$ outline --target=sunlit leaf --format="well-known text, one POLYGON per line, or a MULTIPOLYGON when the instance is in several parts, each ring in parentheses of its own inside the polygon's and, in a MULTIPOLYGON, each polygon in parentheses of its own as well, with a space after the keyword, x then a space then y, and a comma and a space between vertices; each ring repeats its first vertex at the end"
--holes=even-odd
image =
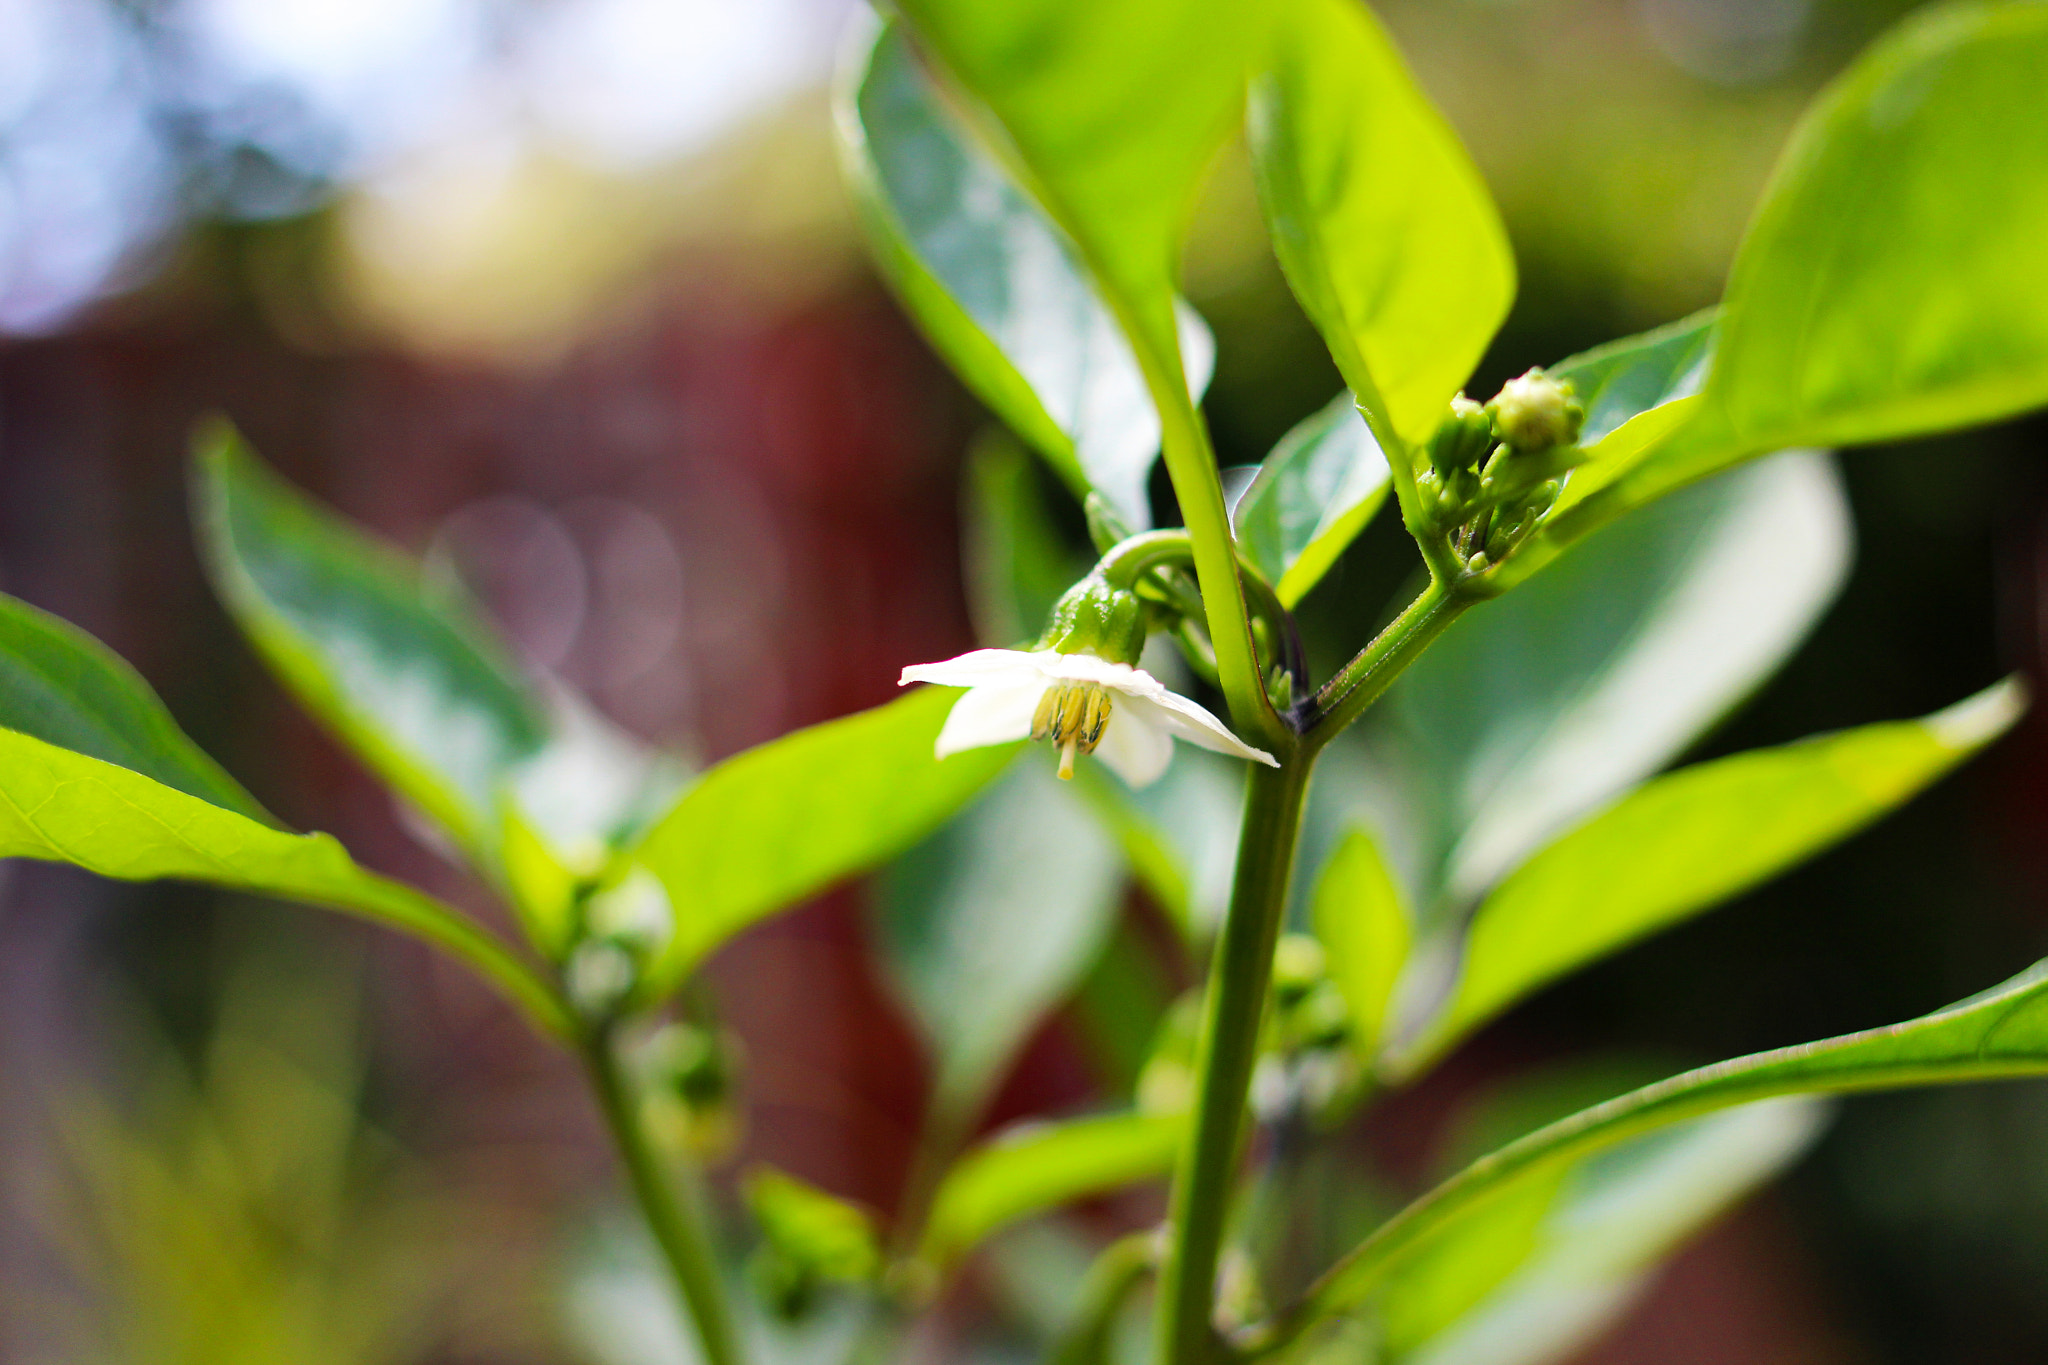
POLYGON ((968 1123, 1045 1013, 1067 995, 1097 954, 1119 906, 1123 882, 1122 861, 1081 800, 1042 763, 1017 765, 977 803, 892 867, 876 906, 877 945, 887 974, 908 1007, 936 1062, 932 1108, 941 1129, 968 1123))
POLYGON ((1817 1136, 1825 1110, 1812 1099, 1781 1099, 1703 1118, 1631 1140, 1563 1170, 1538 1170, 1436 1234, 1396 1272, 1382 1301, 1389 1361, 1405 1365, 1536 1365, 1565 1358, 1627 1307, 1660 1261, 1700 1227, 1797 1159, 1817 1136))
POLYGON ((935 1266, 948 1266, 1008 1223, 1168 1173, 1186 1128, 1180 1116, 1122 1113, 1053 1123, 1028 1125, 999 1135, 967 1154, 949 1170, 936 1195, 921 1245, 922 1257, 935 1266))
POLYGON ((1131 336, 1163 374, 1178 373, 1173 281, 1182 233, 1202 176, 1241 111, 1246 63, 1263 48, 1271 0, 1013 0, 992 4, 945 0, 911 0, 898 6, 925 48, 992 123, 985 131, 1014 158, 1038 200, 1073 241, 1131 336))
POLYGON ((1790 445, 1839 445, 1896 439, 2000 418, 2048 403, 2048 85, 2048 8, 2016 5, 1942 7, 1909 23, 1871 49, 1816 103, 1792 138, 1731 272, 1717 351, 1698 417, 1616 486, 1615 501, 1630 505, 1763 451, 1790 445))
POLYGON ((1017 746, 975 749, 938 761, 932 754, 938 732, 958 692, 926 687, 878 708, 802 730, 743 752, 711 768, 652 829, 630 855, 659 879, 673 908, 673 930, 647 981, 652 994, 671 989, 721 943, 763 917, 893 858, 943 823, 1007 763, 1017 746))
POLYGON ((12 730, 0 729, 0 856, 68 863, 119 880, 187 879, 347 911, 414 935, 455 953, 520 1005, 542 1028, 566 1035, 571 1027, 555 995, 494 939, 456 912, 411 888, 358 868, 331 836, 290 834, 122 767, 12 730))
POLYGON ((1290 431, 1260 466, 1259 472, 1233 508, 1232 522, 1242 550, 1273 585, 1283 603, 1292 607, 1313 587, 1377 512, 1388 490, 1389 466, 1347 391, 1290 431))
POLYGON ((1804 860, 1893 810, 2010 727, 2024 709, 2023 691, 2010 680, 1924 720, 1874 725, 1696 765, 1653 780, 1542 851, 1507 878, 1482 904, 1467 935, 1457 993, 1418 1051, 1431 1055, 1505 1006, 1549 980, 1716 904, 1804 860))
POLYGON ((1525 1180, 1616 1146, 1632 1138, 1736 1106, 1787 1095, 1857 1092, 2048 1074, 2048 960, 1995 988, 1917 1020, 1720 1062, 1650 1085, 1553 1123, 1476 1161, 1389 1220, 1325 1274, 1295 1306, 1252 1335, 1267 1341, 1287 1338, 1319 1320, 1365 1304, 1412 1250, 1525 1180))
MULTIPOLYGON (((961 377, 1009 426, 1046 456, 1080 495, 1094 488, 1135 528, 1151 524, 1146 480, 1160 447, 1160 423, 1131 347, 1094 288, 1067 237, 957 122, 898 27, 884 24, 849 82, 838 120, 849 174, 879 259, 906 306, 961 377)), ((1192 309, 1180 310, 1180 334, 1191 391, 1200 395, 1213 364, 1213 341, 1192 309)))
POLYGON ((1326 952, 1330 977, 1342 994, 1351 1014, 1354 1047, 1360 1056, 1371 1057, 1381 1032, 1396 982, 1406 962, 1413 931, 1402 894, 1371 836, 1360 827, 1346 833, 1319 875, 1311 902, 1312 925, 1326 952))
POLYGON ((495 864, 503 786, 520 764, 538 754, 548 738, 545 714, 487 628, 463 605, 427 590, 414 563, 305 499, 259 465, 230 427, 216 423, 200 437, 196 496, 204 543, 216 587, 250 639, 294 693, 397 791, 441 825, 487 868, 495 864))
POLYGON ((1763 462, 1639 512, 1604 531, 1516 591, 1469 612, 1399 680, 1369 728, 1369 742, 1391 785, 1388 857, 1406 876, 1427 922, 1438 907, 1462 907, 1562 829, 1670 760, 1784 660, 1839 590, 1850 557, 1850 522, 1839 480, 1825 456, 1794 453, 1763 462))
POLYGON ((1282 7, 1272 66, 1253 81, 1251 130, 1260 195, 1278 257, 1296 296, 1327 342, 1341 372, 1368 412, 1382 411, 1398 436, 1411 443, 1428 437, 1444 414, 1446 402, 1467 378, 1506 313, 1514 291, 1514 265, 1503 230, 1483 183, 1446 122, 1428 102, 1369 9, 1353 0, 1292 0, 1282 7))
POLYGON ((276 823, 252 797, 181 731, 161 702, 127 663, 77 627, 0 593, 0 725, 54 745, 131 770, 181 792, 266 824, 276 823))

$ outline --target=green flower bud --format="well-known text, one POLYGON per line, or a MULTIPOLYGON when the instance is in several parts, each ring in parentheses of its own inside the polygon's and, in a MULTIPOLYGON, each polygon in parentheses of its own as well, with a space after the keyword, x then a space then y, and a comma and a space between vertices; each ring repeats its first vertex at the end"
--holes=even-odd
POLYGON ((1111 662, 1135 666, 1143 650, 1152 614, 1149 604, 1132 591, 1113 587, 1099 571, 1093 572, 1070 588, 1053 607, 1050 622, 1036 647, 1066 654, 1090 654, 1111 662))
POLYGON ((673 1150, 687 1152, 701 1159, 719 1157, 730 1151, 738 1138, 739 1116, 736 1098, 737 1072, 740 1064, 736 1040, 723 1032, 677 1021, 664 1026, 645 1041, 637 1056, 646 1088, 644 1117, 659 1141, 673 1150))
POLYGON ((1509 381, 1486 407, 1501 438, 1520 454, 1575 443, 1585 416, 1571 383, 1552 379, 1534 367, 1520 377, 1509 381))
POLYGON ((1492 418, 1486 407, 1461 394, 1451 400, 1449 413, 1440 423, 1428 445, 1428 456, 1437 473, 1447 481, 1455 471, 1477 467, 1497 441, 1492 418))

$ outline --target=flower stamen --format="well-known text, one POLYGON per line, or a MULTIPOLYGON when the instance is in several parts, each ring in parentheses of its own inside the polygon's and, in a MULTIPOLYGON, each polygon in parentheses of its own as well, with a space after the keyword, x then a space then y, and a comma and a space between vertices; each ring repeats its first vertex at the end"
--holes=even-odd
POLYGON ((1031 734, 1034 740, 1049 741, 1062 752, 1059 774, 1063 779, 1071 779, 1075 754, 1091 754, 1099 744, 1111 714, 1112 702, 1108 689, 1096 682, 1061 681, 1048 686, 1035 709, 1031 734))

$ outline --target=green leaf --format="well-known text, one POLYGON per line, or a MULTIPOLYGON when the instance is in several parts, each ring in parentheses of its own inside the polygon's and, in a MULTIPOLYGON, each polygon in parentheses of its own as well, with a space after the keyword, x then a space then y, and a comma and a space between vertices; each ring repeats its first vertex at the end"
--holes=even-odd
POLYGON ((1400 678, 1367 731, 1389 800, 1364 792, 1390 860, 1403 871, 1426 928, 1465 906, 1559 831, 1670 760, 1778 666, 1804 636, 1842 584, 1850 554, 1850 518, 1837 476, 1824 456, 1795 453, 1743 469, 1609 526, 1517 591, 1470 611, 1400 678))
POLYGON ((1551 377, 1572 382, 1586 413, 1579 440, 1599 457, 1602 442, 1632 420, 1656 408, 1696 394, 1703 385, 1714 350, 1718 309, 1709 309, 1654 330, 1605 344, 1546 368, 1551 377))
POLYGON ((1052 1123, 1031 1124, 1003 1132, 966 1155, 950 1169, 938 1190, 921 1245, 921 1257, 936 1267, 947 1268, 1004 1225, 1083 1199, 1166 1174, 1171 1168, 1186 1128, 1182 1116, 1120 1113, 1052 1123))
POLYGON ((500 943, 458 913, 416 890, 365 871, 329 835, 293 835, 117 765, 11 730, 0 730, 0 855, 73 864, 100 875, 125 880, 188 879, 347 911, 411 934, 453 952, 497 987, 544 1031, 566 1038, 574 1029, 554 992, 500 943))
POLYGON ((887 975, 908 1007, 935 1060, 931 1122, 943 1133, 968 1125, 1044 1014, 1066 997, 1100 950, 1120 904, 1123 882, 1122 860, 1083 803, 1040 762, 1016 766, 977 803, 892 867, 876 906, 877 945, 887 975))
POLYGON ((1388 488, 1389 466, 1347 390, 1289 432, 1274 449, 1233 509, 1233 527, 1243 551, 1271 583, 1284 604, 1292 608, 1325 573, 1380 508, 1388 488))
POLYGON ((1404 442, 1427 439, 1505 316, 1516 286, 1512 256, 1488 192, 1451 130, 1416 84, 1390 40, 1366 7, 1351 0, 1291 0, 1282 11, 1271 69, 1254 80, 1251 123, 1254 165, 1274 247, 1291 286, 1368 414, 1378 414, 1404 442))
POLYGON ((1368 831, 1355 826, 1344 834, 1317 881, 1311 902, 1312 928, 1327 953, 1329 974, 1345 1000, 1352 1020, 1353 1046, 1359 1056, 1369 1058, 1375 1051, 1399 975, 1407 960, 1413 932, 1410 915, 1401 892, 1368 831))
POLYGON ((1455 1220, 1511 1190, 1514 1183, 1687 1120, 1761 1100, 1796 1094, 1848 1093, 2048 1074, 2048 960, 1997 987, 1917 1020, 1720 1062, 1656 1083, 1556 1122, 1476 1161, 1392 1218, 1328 1271, 1295 1306, 1247 1335, 1257 1351, 1270 1350, 1323 1318, 1362 1306, 1409 1252, 1455 1220))
POLYGON ((1466 938, 1462 971, 1454 997, 1417 1051, 1425 1060, 1538 986, 1744 891, 1857 831, 1903 803, 2009 728, 2025 709, 2023 688, 2009 679, 1924 720, 1873 725, 1689 767, 1650 782, 1546 848, 1505 880, 1481 905, 1466 938))
MULTIPOLYGON (((884 24, 844 90, 838 119, 846 168, 878 258, 908 310, 963 379, 1015 431, 1048 458, 1079 496, 1097 490, 1136 528, 1151 524, 1147 477, 1160 448, 1160 425, 1136 358, 1065 235, 955 120, 897 24, 884 24)), ((1192 393, 1205 389, 1213 362, 1214 344, 1198 316, 1183 306, 1178 327, 1192 393)))
POLYGON ((872 1279, 882 1266, 882 1254, 873 1218, 866 1210, 772 1167, 759 1167, 749 1173, 744 1182, 744 1196, 767 1242, 781 1255, 804 1271, 834 1282, 862 1283, 872 1279))
POLYGON ((670 991, 716 947, 757 920, 895 857, 948 819, 1010 760, 1016 745, 976 749, 937 761, 932 746, 958 691, 925 687, 883 706, 795 732, 727 759, 708 771, 653 827, 631 856, 658 878, 674 911, 673 929, 647 979, 653 995, 670 991))
POLYGON ((2048 7, 1948 5, 1909 21, 1867 53, 1819 99, 1794 134, 1732 269, 1717 353, 1698 418, 1617 485, 1616 501, 1636 503, 1760 452, 1789 445, 1840 445, 1892 440, 1998 419, 2048 403, 2048 85, 2048 7))
POLYGON ((1018 168, 1035 196, 1076 245, 1135 345, 1145 351, 1152 382, 1180 371, 1173 287, 1180 242, 1200 181, 1241 110, 1246 62, 1263 49, 1272 0, 1011 0, 994 5, 970 0, 909 0, 898 7, 924 45, 994 124, 985 131, 1018 168))
POLYGON ((1395 1274, 1382 1301, 1389 1361, 1407 1365, 1535 1365, 1565 1357, 1626 1308, 1658 1262, 1706 1223, 1800 1157, 1818 1134, 1826 1110, 1812 1099, 1782 1099, 1707 1117, 1628 1141, 1564 1170, 1543 1170, 1441 1230, 1395 1274))
POLYGON ((164 785, 265 824, 277 824, 244 789, 183 733, 155 694, 127 663, 73 625, 0 593, 0 725, 54 745, 131 770, 164 785))
POLYGON ((1090 768, 1082 768, 1076 783, 1120 845, 1132 871, 1170 917, 1191 948, 1204 943, 1223 919, 1235 870, 1238 829, 1245 801, 1245 778, 1241 763, 1189 746, 1182 746, 1163 778, 1137 791, 1090 768))
POLYGON ((980 641, 988 647, 1023 647, 1042 633, 1056 600, 1091 567, 1063 542, 1051 520, 1028 456, 1012 438, 993 430, 977 440, 969 451, 963 499, 964 563, 971 612, 980 641))
POLYGON ((545 714, 487 628, 463 604, 429 593, 413 563, 300 496, 260 465, 229 426, 214 423, 199 438, 196 495, 204 545, 217 590, 260 653, 300 699, 399 793, 443 827, 487 870, 496 867, 503 788, 519 765, 538 755, 549 737, 545 714))

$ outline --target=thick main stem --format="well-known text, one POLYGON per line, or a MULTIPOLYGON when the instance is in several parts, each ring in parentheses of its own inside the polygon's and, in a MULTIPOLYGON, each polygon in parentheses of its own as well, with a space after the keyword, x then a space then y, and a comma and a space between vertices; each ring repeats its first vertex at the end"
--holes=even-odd
POLYGON ((1231 903, 1211 965, 1197 1059, 1199 1081, 1193 1125, 1176 1172, 1171 1203, 1171 1241, 1160 1285, 1158 1335, 1160 1365, 1208 1365, 1220 1344, 1213 1321, 1214 1289, 1244 1127, 1246 1099, 1258 1051, 1259 1033, 1313 758, 1305 752, 1278 769, 1252 767, 1231 903))
POLYGON ((709 1236, 690 1194, 668 1176, 648 1139, 631 1084, 621 1069, 609 1029, 594 1029, 580 1047, 592 1087, 632 1191, 667 1264, 685 1308, 695 1328, 705 1365, 743 1365, 744 1357, 719 1276, 709 1236))

